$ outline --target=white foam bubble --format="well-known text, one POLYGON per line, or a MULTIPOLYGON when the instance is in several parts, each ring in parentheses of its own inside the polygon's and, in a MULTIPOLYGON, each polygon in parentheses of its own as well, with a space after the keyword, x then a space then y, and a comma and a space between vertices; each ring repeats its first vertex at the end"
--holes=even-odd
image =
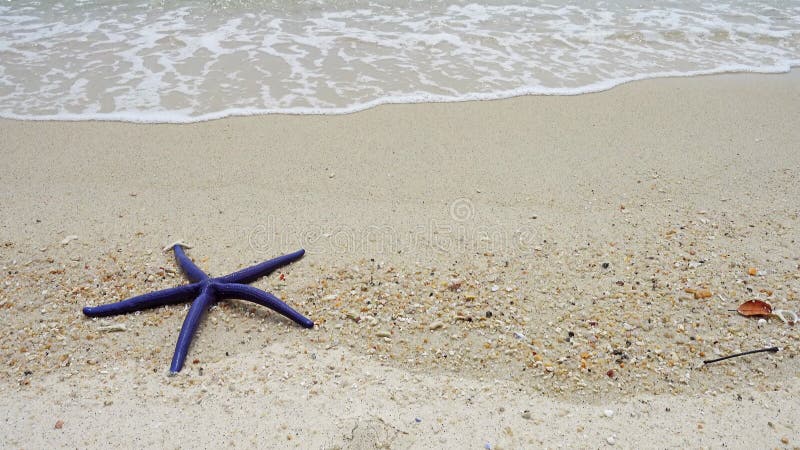
POLYGON ((37 2, 20 1, 0 6, 0 117, 28 120, 118 120, 136 122, 194 122, 236 115, 271 114, 345 114, 385 104, 499 99, 522 95, 574 95, 605 90, 626 82, 650 78, 748 71, 765 73, 784 72, 800 64, 800 3, 781 4, 779 9, 761 1, 739 1, 703 7, 688 2, 664 1, 645 9, 623 3, 598 7, 532 5, 525 2, 480 4, 451 1, 380 3, 358 0, 343 8, 322 1, 307 3, 271 1, 221 2, 225 8, 217 9, 193 1, 162 8, 147 2, 54 4, 44 8, 37 2))

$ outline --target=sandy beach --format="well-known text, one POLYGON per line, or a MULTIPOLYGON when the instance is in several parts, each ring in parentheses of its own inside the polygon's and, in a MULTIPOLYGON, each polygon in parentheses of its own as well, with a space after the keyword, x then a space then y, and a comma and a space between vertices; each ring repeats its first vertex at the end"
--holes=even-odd
POLYGON ((800 74, 729 75, 634 82, 600 93, 566 97, 524 97, 486 102, 392 105, 340 116, 256 116, 185 125, 141 125, 126 123, 0 121, 0 212, 0 361, 0 445, 4 448, 211 448, 222 447, 313 448, 798 448, 800 444, 800 329, 772 316, 763 321, 732 312, 745 300, 760 299, 779 309, 800 312, 800 74), (85 318, 80 309, 186 283, 172 255, 160 250, 177 239, 193 244, 187 255, 210 274, 219 275, 304 247, 305 258, 255 283, 314 320, 317 327, 307 331, 268 310, 237 301, 221 302, 206 313, 181 374, 168 376, 168 367, 187 306, 179 305, 103 319, 85 318), (781 349, 704 365, 703 360, 771 346, 781 349))

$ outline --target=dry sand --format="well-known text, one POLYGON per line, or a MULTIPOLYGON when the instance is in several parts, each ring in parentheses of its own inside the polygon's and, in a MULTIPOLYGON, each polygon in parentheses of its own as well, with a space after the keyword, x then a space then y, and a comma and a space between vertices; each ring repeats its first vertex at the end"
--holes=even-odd
POLYGON ((0 446, 8 448, 107 447, 485 448, 582 447, 664 448, 668 447, 797 448, 799 441, 798 329, 772 317, 763 322, 728 311, 755 297, 782 309, 800 311, 800 77, 796 71, 782 76, 735 75, 637 82, 598 94, 569 97, 526 97, 494 102, 386 106, 349 116, 236 118, 186 126, 109 123, 44 123, 0 121, 0 212, 0 359, 0 446), (176 306, 100 320, 83 318, 80 307, 105 303, 185 282, 170 255, 159 250, 179 238, 195 245, 188 253, 203 268, 217 275, 305 246, 307 257, 254 285, 272 291, 319 324, 307 331, 268 311, 239 302, 222 302, 207 312, 180 375, 166 375, 186 307, 176 306), (703 359, 775 345, 781 349, 704 366, 703 359), (103 331, 107 325, 124 325, 124 331, 103 331))

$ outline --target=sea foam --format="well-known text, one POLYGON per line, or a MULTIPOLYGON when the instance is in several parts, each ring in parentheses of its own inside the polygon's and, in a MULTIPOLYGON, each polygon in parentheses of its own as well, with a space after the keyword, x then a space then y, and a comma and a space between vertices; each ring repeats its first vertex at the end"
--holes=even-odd
POLYGON ((538 5, 533 2, 402 1, 300 2, 263 1, 211 2, 188 1, 159 4, 154 2, 88 1, 70 3, 18 1, 0 6, 0 117, 28 120, 115 120, 135 122, 195 122, 235 115, 272 114, 343 114, 389 103, 443 102, 496 99, 522 95, 573 95, 606 90, 622 83, 649 78, 735 72, 783 73, 800 64, 800 3, 733 2, 702 6, 674 0, 643 8, 624 3, 603 3, 599 6, 538 5))

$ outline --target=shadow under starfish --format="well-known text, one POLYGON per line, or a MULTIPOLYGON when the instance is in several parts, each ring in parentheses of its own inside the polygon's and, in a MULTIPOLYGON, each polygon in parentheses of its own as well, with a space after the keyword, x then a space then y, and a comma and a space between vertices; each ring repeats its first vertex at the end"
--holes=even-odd
POLYGON ((90 317, 101 317, 122 314, 165 305, 193 301, 181 329, 170 368, 171 373, 177 373, 182 369, 192 338, 204 314, 211 305, 222 299, 241 299, 265 306, 292 320, 305 328, 313 328, 314 322, 300 314, 272 294, 246 284, 270 273, 278 268, 300 259, 304 254, 304 250, 280 256, 251 267, 221 277, 211 278, 191 261, 185 254, 180 244, 175 244, 173 249, 178 263, 189 280, 190 284, 137 296, 116 303, 92 307, 83 307, 83 313, 90 317))

